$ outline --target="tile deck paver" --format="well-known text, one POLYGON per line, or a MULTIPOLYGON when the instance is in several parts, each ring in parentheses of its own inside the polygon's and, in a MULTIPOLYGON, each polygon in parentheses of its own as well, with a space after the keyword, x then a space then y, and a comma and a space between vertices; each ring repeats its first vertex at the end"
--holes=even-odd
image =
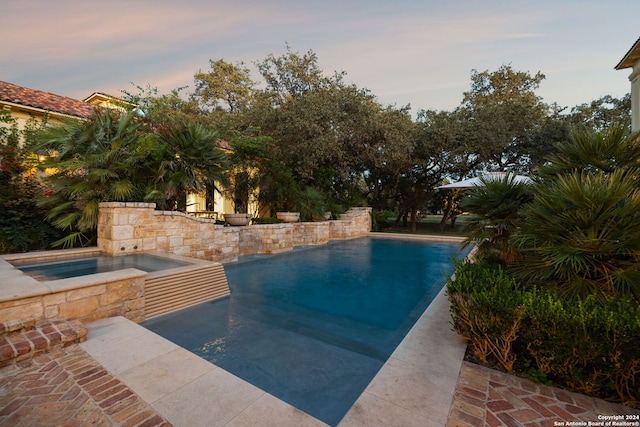
MULTIPOLYGON (((161 426, 223 426, 232 427, 255 426, 326 426, 320 421, 124 318, 116 317, 89 323, 89 339, 85 342, 38 355, 30 359, 0 369, 0 425, 23 426, 77 425, 161 426)), ((463 361, 465 345, 451 329, 448 302, 443 290, 426 311, 340 423, 340 427, 507 426, 553 426, 555 421, 597 421, 597 415, 640 414, 638 410, 550 387, 535 384, 527 380, 463 361)))

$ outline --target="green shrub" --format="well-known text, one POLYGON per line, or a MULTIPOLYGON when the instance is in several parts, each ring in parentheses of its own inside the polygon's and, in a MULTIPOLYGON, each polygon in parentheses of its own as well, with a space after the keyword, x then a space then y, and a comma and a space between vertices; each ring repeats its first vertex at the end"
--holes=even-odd
POLYGON ((372 231, 377 232, 382 231, 390 227, 389 219, 397 217, 397 213, 392 211, 388 211, 372 210, 371 214, 372 222, 372 231))
POLYGON ((0 253, 6 253, 45 249, 49 247, 51 243, 61 237, 61 233, 46 220, 46 213, 37 207, 37 200, 43 195, 49 194, 34 175, 35 157, 19 144, 21 137, 26 135, 27 130, 33 128, 34 124, 28 124, 24 131, 18 131, 16 121, 5 111, 0 111, 0 253))
POLYGON ((465 261, 457 264, 455 279, 449 281, 447 292, 452 303, 452 311, 455 329, 469 344, 474 355, 486 364, 497 362, 508 371, 512 371, 516 356, 512 346, 517 337, 517 333, 524 314, 522 306, 522 291, 511 277, 506 274, 501 268, 476 264, 465 261))
POLYGON ((542 383, 552 380, 557 384, 585 394, 621 401, 631 406, 640 406, 640 307, 631 299, 610 297, 604 300, 592 296, 575 300, 567 300, 558 294, 547 290, 523 288, 500 267, 461 262, 457 265, 455 278, 449 280, 447 291, 451 304, 454 328, 469 344, 470 350, 482 363, 500 366, 508 371, 520 370, 542 383))
POLYGON ((534 290, 526 293, 524 301, 527 312, 527 319, 519 337, 526 345, 528 355, 534 359, 538 369, 556 382, 582 393, 610 398, 616 395, 620 400, 640 402, 640 307, 630 299, 609 298, 603 301, 592 296, 575 301, 567 301, 545 291, 534 290))

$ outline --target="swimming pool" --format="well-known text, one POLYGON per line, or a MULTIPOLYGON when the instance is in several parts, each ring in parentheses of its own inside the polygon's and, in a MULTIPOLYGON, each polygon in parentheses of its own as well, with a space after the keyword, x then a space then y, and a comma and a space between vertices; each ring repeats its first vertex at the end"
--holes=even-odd
POLYGON ((452 258, 465 256, 458 244, 369 238, 361 238, 270 256, 258 256, 225 266, 231 293, 230 298, 200 305, 145 322, 144 326, 245 380, 330 425, 336 426, 442 287, 453 270, 452 258))
POLYGON ((66 259, 58 259, 45 261, 41 260, 19 260, 11 261, 12 265, 28 275, 40 281, 56 280, 130 268, 135 268, 147 272, 152 272, 189 265, 189 263, 174 259, 144 253, 119 256, 97 255, 89 256, 83 255, 71 256, 66 259))

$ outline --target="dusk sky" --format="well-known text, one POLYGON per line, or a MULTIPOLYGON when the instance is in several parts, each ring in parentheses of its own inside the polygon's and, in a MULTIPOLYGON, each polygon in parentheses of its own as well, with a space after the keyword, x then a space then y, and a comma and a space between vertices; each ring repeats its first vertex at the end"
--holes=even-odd
POLYGON ((113 0, 108 2, 88 0, 1 0, 0 7, 0 80, 83 100, 96 90, 121 97, 121 90, 135 91, 132 84, 157 87, 162 94, 184 85, 192 92, 194 72, 209 70, 209 60, 242 61, 253 71, 252 79, 261 80, 253 64, 272 54, 282 56, 288 43, 293 51, 304 53, 311 49, 317 54, 319 67, 328 75, 336 71, 346 71, 346 81, 370 90, 382 104, 411 105, 413 113, 421 109, 452 110, 461 103, 463 92, 469 90, 471 70, 492 71, 507 63, 516 71, 541 72, 547 76, 537 93, 545 102, 570 107, 591 101, 607 94, 620 98, 630 91, 629 71, 613 69, 639 37, 640 0, 539 0, 535 1, 461 0, 330 0, 318 1, 238 0, 232 1, 210 0, 113 0))

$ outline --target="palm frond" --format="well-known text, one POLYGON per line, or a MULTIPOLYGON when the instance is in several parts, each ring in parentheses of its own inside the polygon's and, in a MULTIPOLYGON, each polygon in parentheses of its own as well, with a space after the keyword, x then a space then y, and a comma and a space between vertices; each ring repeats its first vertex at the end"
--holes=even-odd
POLYGON ((85 246, 89 239, 83 233, 79 232, 73 232, 62 238, 54 242, 53 242, 52 246, 57 247, 70 248, 72 247, 85 246))
POLYGON ((110 184, 108 192, 110 200, 125 200, 131 196, 135 192, 135 187, 133 183, 125 180, 119 180, 121 181, 116 181, 110 184))

